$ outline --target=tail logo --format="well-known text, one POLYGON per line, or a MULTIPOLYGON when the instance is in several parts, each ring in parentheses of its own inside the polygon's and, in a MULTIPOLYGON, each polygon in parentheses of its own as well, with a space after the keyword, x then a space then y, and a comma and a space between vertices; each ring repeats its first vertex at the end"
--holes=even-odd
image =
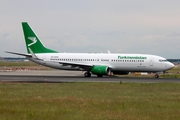
POLYGON ((30 46, 36 43, 37 42, 36 37, 29 37, 27 38, 33 42, 29 44, 27 45, 30 46))

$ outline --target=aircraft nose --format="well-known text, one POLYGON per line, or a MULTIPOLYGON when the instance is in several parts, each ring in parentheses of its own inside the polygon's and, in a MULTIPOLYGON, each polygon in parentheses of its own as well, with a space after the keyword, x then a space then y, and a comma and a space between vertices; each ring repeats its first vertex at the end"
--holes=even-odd
POLYGON ((174 68, 174 64, 169 62, 168 65, 168 69, 170 69, 174 68))

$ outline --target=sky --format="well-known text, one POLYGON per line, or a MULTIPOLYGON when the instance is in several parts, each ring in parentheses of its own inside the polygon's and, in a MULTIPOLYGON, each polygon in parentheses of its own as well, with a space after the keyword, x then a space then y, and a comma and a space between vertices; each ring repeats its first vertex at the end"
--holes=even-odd
POLYGON ((21 22, 28 22, 45 46, 60 52, 83 53, 98 53, 102 52, 106 54, 108 49, 113 53, 137 53, 158 55, 167 58, 180 58, 180 1, 178 0, 106 0, 0 0, 0 56, 6 57, 15 55, 6 54, 4 51, 11 51, 23 53, 27 53, 22 29, 21 22))

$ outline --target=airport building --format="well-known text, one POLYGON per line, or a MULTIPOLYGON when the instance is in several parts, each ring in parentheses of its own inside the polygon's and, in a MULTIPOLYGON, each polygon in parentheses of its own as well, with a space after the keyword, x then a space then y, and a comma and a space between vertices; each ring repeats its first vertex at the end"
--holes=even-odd
POLYGON ((176 64, 180 64, 180 59, 166 59, 172 63, 176 64))

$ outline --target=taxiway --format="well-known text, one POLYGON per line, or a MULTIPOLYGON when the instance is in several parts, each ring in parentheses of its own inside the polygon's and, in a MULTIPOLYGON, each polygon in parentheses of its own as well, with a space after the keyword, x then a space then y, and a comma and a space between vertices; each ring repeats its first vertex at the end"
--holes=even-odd
POLYGON ((136 82, 149 83, 168 82, 175 82, 180 83, 180 79, 172 78, 161 78, 155 79, 157 78, 133 77, 111 77, 107 76, 100 78, 93 76, 89 78, 86 78, 84 77, 82 72, 78 71, 70 71, 56 70, 54 71, 14 71, 4 72, 0 72, 0 82, 16 82, 35 83, 53 83, 72 82, 121 82, 119 81, 126 82, 136 82))

